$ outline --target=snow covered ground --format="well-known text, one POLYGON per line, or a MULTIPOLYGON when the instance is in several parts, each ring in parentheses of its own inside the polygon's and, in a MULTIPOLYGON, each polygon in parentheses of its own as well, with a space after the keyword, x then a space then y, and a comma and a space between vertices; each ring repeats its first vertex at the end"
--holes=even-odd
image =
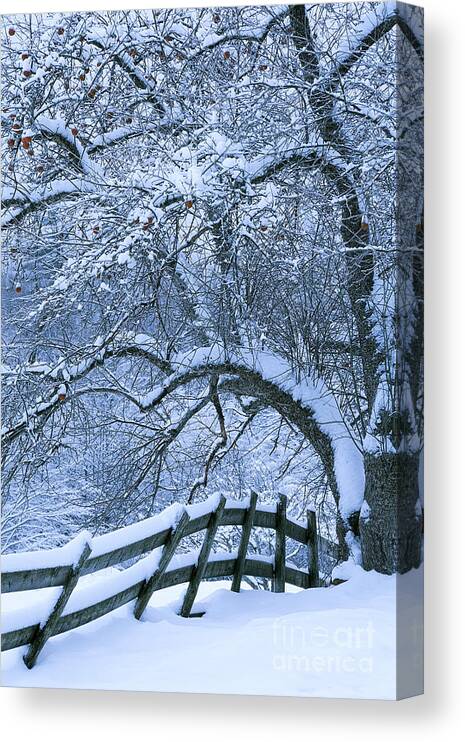
MULTIPOLYGON (((114 689, 363 698, 396 698, 396 617, 395 612, 396 578, 365 572, 355 567, 349 581, 338 586, 304 591, 288 587, 285 595, 245 589, 239 595, 230 591, 230 581, 202 582, 194 610, 207 610, 203 618, 184 619, 175 614, 186 586, 173 587, 157 593, 152 599, 140 623, 133 618, 130 604, 88 625, 49 640, 34 670, 27 670, 22 661, 23 647, 2 654, 2 684, 8 686, 114 689)), ((25 605, 46 591, 3 595, 2 612, 7 617, 9 611, 25 605)), ((100 579, 94 575, 82 580, 100 579)))

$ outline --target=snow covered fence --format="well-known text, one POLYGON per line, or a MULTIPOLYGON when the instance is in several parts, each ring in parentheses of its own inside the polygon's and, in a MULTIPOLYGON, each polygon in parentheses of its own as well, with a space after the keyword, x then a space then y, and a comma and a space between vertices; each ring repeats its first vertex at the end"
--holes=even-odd
POLYGON ((179 615, 189 618, 201 579, 232 577, 232 589, 239 593, 242 576, 271 578, 274 592, 284 592, 286 582, 301 588, 319 586, 319 550, 332 551, 333 544, 318 538, 315 512, 308 511, 306 524, 286 516, 286 499, 283 495, 276 506, 258 506, 256 494, 252 494, 249 500, 237 501, 215 496, 192 506, 173 505, 154 517, 95 538, 84 532, 62 548, 2 556, 2 593, 36 589, 62 587, 57 599, 45 617, 43 607, 36 616, 29 608, 27 612, 19 610, 2 616, 2 650, 30 644, 24 659, 29 668, 33 667, 41 650, 48 638, 88 623, 135 599, 134 615, 140 619, 153 592, 178 584, 189 583, 179 615), (260 555, 247 555, 247 549, 253 525, 276 530, 275 558, 260 555), (242 535, 238 552, 211 552, 216 532, 219 526, 242 526, 242 535), (75 590, 81 577, 148 553, 143 559, 103 580, 75 590), (308 547, 308 570, 304 571, 286 562, 286 536, 308 547), (177 555, 176 550, 182 538, 206 529, 201 550, 177 555))

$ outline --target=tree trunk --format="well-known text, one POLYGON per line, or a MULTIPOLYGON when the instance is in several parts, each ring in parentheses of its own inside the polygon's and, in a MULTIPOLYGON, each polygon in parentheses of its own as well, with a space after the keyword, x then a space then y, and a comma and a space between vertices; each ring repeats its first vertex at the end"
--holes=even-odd
POLYGON ((403 453, 386 453, 381 455, 366 454, 365 459, 365 501, 360 514, 360 533, 363 567, 367 570, 375 570, 384 574, 403 573, 421 564, 422 530, 422 515, 418 505, 419 497, 418 481, 419 459, 418 455, 403 453))

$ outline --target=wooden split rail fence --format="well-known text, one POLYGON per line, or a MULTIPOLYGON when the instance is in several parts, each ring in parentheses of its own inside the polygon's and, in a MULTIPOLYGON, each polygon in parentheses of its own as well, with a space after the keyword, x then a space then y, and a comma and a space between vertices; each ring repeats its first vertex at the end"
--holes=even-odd
MULTIPOLYGON (((1 589, 5 593, 62 586, 59 596, 45 620, 37 620, 26 626, 7 626, 1 637, 3 651, 29 644, 24 660, 28 668, 33 668, 40 652, 49 638, 95 620, 134 600, 134 615, 139 620, 154 592, 177 584, 188 583, 180 613, 184 617, 193 617, 192 608, 202 579, 232 577, 232 590, 239 592, 242 578, 246 576, 271 579, 274 592, 284 592, 286 583, 302 588, 320 586, 317 527, 315 513, 309 509, 306 524, 290 518, 286 514, 287 497, 281 496, 275 508, 258 506, 256 494, 245 504, 222 497, 204 513, 196 506, 184 508, 178 521, 167 527, 160 515, 100 537, 82 539, 79 554, 65 564, 59 553, 66 554, 66 548, 8 555, 2 558, 1 589), (91 604, 73 606, 70 601, 81 577, 152 552, 161 548, 161 555, 154 560, 152 574, 147 574, 136 570, 143 560, 119 573, 129 575, 130 585, 116 583, 116 591, 95 602, 95 590, 90 599, 91 604), (247 553, 252 527, 259 527, 276 530, 275 559, 247 553), (211 551, 217 530, 221 526, 242 526, 242 533, 237 553, 211 551), (286 537, 308 547, 308 567, 305 571, 286 562, 286 537), (181 564, 176 564, 176 551, 182 538, 204 530, 205 534, 200 551, 182 555, 181 564), (147 535, 146 530, 141 534, 140 525, 151 526, 153 521, 154 530, 147 535), (117 535, 116 548, 102 549, 116 540, 108 537, 117 535), (38 568, 24 569, 29 555, 31 565, 39 564, 38 568), (134 582, 130 579, 132 569, 134 574, 134 582), (53 555, 47 562, 47 554, 53 555)), ((326 541, 326 548, 333 545, 326 541)))

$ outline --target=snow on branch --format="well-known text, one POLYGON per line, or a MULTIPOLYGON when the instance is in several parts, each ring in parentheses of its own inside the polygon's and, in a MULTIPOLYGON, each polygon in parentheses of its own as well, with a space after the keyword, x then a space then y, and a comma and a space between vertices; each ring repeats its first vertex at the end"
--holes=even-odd
POLYGON ((391 1, 378 3, 363 15, 355 31, 339 48, 334 56, 335 68, 327 77, 320 80, 319 85, 327 90, 332 89, 339 81, 362 57, 366 51, 390 31, 397 24, 416 51, 419 57, 423 59, 422 29, 419 24, 417 9, 400 2, 391 1))
MULTIPOLYGON (((321 379, 313 380, 309 375, 305 380, 297 381, 294 371, 286 361, 273 353, 265 351, 252 352, 246 349, 236 349, 230 353, 218 344, 203 348, 199 348, 174 358, 171 364, 173 372, 162 385, 140 399, 141 405, 146 409, 156 406, 171 393, 184 384, 212 373, 236 375, 249 382, 251 394, 268 395, 268 403, 282 409, 285 404, 294 403, 301 410, 296 410, 296 417, 299 424, 299 411, 310 417, 312 432, 321 435, 315 447, 325 458, 328 452, 324 444, 329 444, 331 448, 341 515, 345 517, 358 510, 363 500, 364 488, 364 472, 362 455, 355 442, 355 437, 343 418, 336 399, 321 379), (273 399, 273 389, 278 390, 278 396, 273 399)), ((305 419, 299 425, 305 427, 305 419)))
POLYGON ((162 115, 165 113, 165 108, 157 98, 155 85, 137 68, 128 52, 119 49, 118 46, 111 48, 111 43, 115 40, 108 36, 105 30, 98 28, 91 33, 87 33, 86 41, 107 53, 129 77, 139 91, 144 91, 146 95, 145 101, 154 104, 159 114, 162 115))
MULTIPOLYGON (((288 167, 320 168, 323 172, 329 168, 335 177, 333 179, 338 186, 350 177, 350 170, 344 162, 338 152, 320 137, 315 139, 311 144, 272 150, 248 161, 243 155, 235 159, 235 169, 229 171, 235 173, 237 184, 248 182, 252 185, 259 185, 288 167)), ((4 227, 17 222, 32 211, 68 198, 73 198, 86 193, 104 194, 103 186, 99 186, 90 179, 57 179, 29 192, 18 185, 3 188, 3 207, 7 209, 14 207, 19 207, 5 216, 3 222, 4 227)), ((184 208, 185 196, 180 190, 167 192, 165 183, 159 183, 159 194, 152 189, 152 208, 165 209, 178 205, 184 208)), ((89 173, 95 175, 94 164, 80 143, 76 151, 82 154, 82 161, 89 173)), ((214 170, 211 170, 211 181, 203 185, 202 196, 206 196, 208 190, 214 193, 222 184, 216 182, 214 170)), ((90 151, 112 143, 112 136, 108 134, 96 139, 89 147, 90 151)), ((126 129, 115 135, 114 142, 129 135, 126 129)), ((205 171, 209 170, 211 163, 207 162, 205 171)), ((236 189, 237 195, 241 196, 240 189, 236 189)), ((355 186, 351 179, 351 187, 355 186)))
POLYGON ((287 6, 276 7, 267 9, 270 11, 271 17, 269 21, 261 26, 252 28, 241 32, 232 32, 223 34, 209 33, 203 39, 201 47, 192 54, 188 59, 192 60, 200 56, 206 52, 211 51, 221 45, 234 41, 247 41, 259 43, 263 42, 272 28, 281 20, 287 16, 289 11, 287 6))
POLYGON ((102 175, 101 167, 92 161, 83 145, 80 142, 77 129, 67 126, 64 120, 57 118, 53 119, 39 114, 34 121, 34 127, 41 133, 52 138, 67 149, 73 157, 74 161, 79 167, 83 174, 94 177, 102 175))
MULTIPOLYGON (((48 399, 35 405, 16 424, 2 431, 2 440, 8 444, 28 429, 33 419, 50 415, 61 403, 69 385, 83 377, 108 358, 133 354, 148 355, 168 375, 163 383, 144 395, 131 394, 131 399, 141 411, 147 412, 158 405, 175 391, 193 381, 215 374, 235 375, 247 382, 250 395, 265 398, 267 403, 288 416, 313 440, 315 449, 320 455, 330 478, 335 477, 333 484, 340 502, 341 515, 347 517, 359 508, 363 500, 364 482, 363 460, 352 433, 344 421, 336 399, 321 379, 308 377, 298 381, 293 370, 286 360, 268 351, 253 352, 241 348, 228 353, 220 344, 199 348, 174 357, 169 365, 152 355, 153 345, 149 335, 126 336, 125 342, 100 344, 96 351, 78 364, 68 365, 62 362, 52 369, 46 369, 44 376, 62 381, 48 399)), ((225 443, 225 432, 222 427, 221 436, 222 448, 225 443)), ((219 451, 216 443, 212 458, 219 451)))
MULTIPOLYGON (((68 399, 68 390, 70 385, 82 379, 97 367, 102 365, 107 359, 135 355, 145 358, 158 367, 165 373, 170 369, 167 363, 154 352, 153 342, 146 336, 131 334, 126 334, 116 339, 122 320, 108 335, 105 339, 98 338, 93 347, 84 349, 81 360, 73 362, 62 359, 54 365, 39 363, 25 365, 9 371, 8 375, 14 384, 16 378, 29 373, 45 382, 50 381, 56 385, 45 399, 39 398, 34 405, 28 407, 19 419, 12 425, 3 427, 1 433, 2 445, 6 446, 27 431, 32 431, 36 422, 43 418, 47 419, 60 405, 68 399)), ((119 393, 124 394, 135 404, 140 406, 140 402, 138 397, 120 389, 119 393)))
POLYGON ((58 202, 66 198, 75 198, 85 194, 93 194, 100 195, 101 191, 95 184, 85 179, 79 178, 57 179, 43 185, 31 191, 27 191, 18 183, 13 186, 4 186, 2 193, 2 205, 4 209, 12 209, 9 213, 4 214, 1 226, 5 227, 11 224, 15 224, 32 212, 36 210, 58 202))
POLYGON ((2 223, 4 227, 12 223, 16 223, 34 210, 57 202, 67 197, 77 197, 83 194, 98 193, 99 189, 95 183, 102 179, 103 174, 100 166, 93 162, 85 148, 79 139, 77 130, 67 125, 62 119, 56 118, 52 119, 39 114, 34 121, 33 127, 23 133, 33 136, 41 135, 53 139, 71 155, 73 165, 77 167, 84 177, 78 178, 59 178, 44 184, 31 191, 27 190, 17 182, 12 186, 5 185, 2 190, 2 205, 4 209, 14 209, 10 213, 5 215, 2 223))

